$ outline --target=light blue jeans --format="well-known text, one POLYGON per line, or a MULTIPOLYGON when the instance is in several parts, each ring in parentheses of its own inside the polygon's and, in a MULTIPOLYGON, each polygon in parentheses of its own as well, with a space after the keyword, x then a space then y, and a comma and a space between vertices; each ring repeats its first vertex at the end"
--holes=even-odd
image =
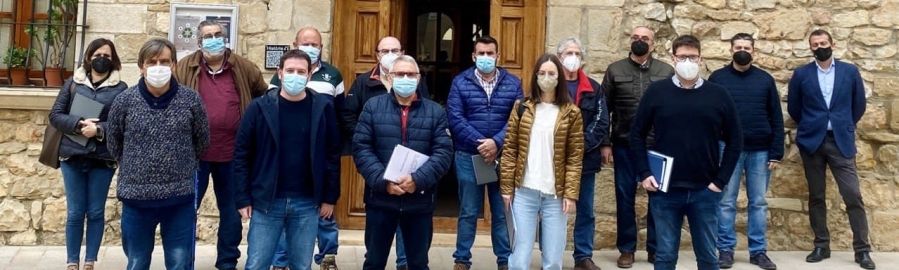
POLYGON ((524 188, 516 188, 512 201, 512 217, 515 230, 513 239, 512 253, 509 259, 509 270, 525 270, 530 268, 531 255, 537 233, 538 217, 541 230, 540 234, 542 270, 562 270, 562 259, 566 243, 567 221, 568 215, 562 212, 563 198, 552 195, 543 194, 535 190, 524 188))
POLYGON ((268 211, 261 209, 253 209, 247 240, 248 245, 246 270, 267 270, 271 267, 273 255, 276 249, 278 241, 283 232, 286 236, 289 250, 288 256, 289 268, 293 270, 310 270, 313 256, 315 240, 318 231, 319 213, 318 204, 311 198, 278 198, 273 200, 268 211))
POLYGON ((733 252, 736 245, 735 221, 736 215, 736 203, 740 187, 741 176, 745 173, 746 183, 746 191, 748 199, 748 232, 749 254, 754 255, 766 252, 767 244, 766 239, 767 217, 767 204, 765 196, 769 185, 770 173, 767 164, 769 160, 767 151, 742 151, 737 164, 728 184, 723 191, 722 198, 718 205, 718 214, 719 224, 718 228, 717 249, 721 251, 733 252))

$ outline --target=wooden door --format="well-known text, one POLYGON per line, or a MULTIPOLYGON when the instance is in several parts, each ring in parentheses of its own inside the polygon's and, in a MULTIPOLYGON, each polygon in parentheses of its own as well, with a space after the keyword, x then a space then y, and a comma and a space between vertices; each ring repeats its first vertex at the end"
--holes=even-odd
MULTIPOLYGON (((533 72, 533 66, 537 58, 544 53, 546 14, 546 0, 491 0, 490 35, 497 39, 499 46, 500 57, 497 64, 522 79, 523 89, 529 89, 530 79, 533 72)), ((525 90, 525 95, 530 91, 525 90)))

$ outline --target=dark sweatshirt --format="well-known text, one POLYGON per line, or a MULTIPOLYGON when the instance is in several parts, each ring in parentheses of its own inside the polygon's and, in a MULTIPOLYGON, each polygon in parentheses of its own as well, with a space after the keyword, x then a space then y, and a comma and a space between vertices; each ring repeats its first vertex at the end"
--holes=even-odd
POLYGON ((742 135, 734 103, 726 89, 716 84, 706 81, 700 87, 693 89, 685 89, 677 87, 671 78, 651 83, 639 105, 630 134, 630 144, 634 160, 632 160, 640 181, 652 175, 648 165, 647 150, 654 150, 674 158, 674 163, 669 187, 673 189, 686 189, 693 190, 706 188, 711 181, 722 190, 726 186, 734 169, 742 147, 742 135), (651 149, 647 149, 646 140, 649 131, 654 129, 655 144, 651 149), (724 152, 723 159, 719 159, 719 140, 725 141, 726 145, 724 152))
POLYGON ((734 68, 732 63, 712 73, 708 80, 726 88, 735 102, 743 133, 744 151, 768 151, 769 160, 781 160, 784 154, 784 130, 783 119, 780 101, 774 78, 765 71, 754 66, 745 71, 740 71, 734 68))

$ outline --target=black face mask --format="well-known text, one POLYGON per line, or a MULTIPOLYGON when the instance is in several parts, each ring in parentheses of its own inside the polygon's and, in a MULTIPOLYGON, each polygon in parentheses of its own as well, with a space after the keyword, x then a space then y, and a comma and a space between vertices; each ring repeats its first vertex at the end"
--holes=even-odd
POLYGON ((739 65, 743 66, 751 63, 753 59, 751 54, 745 51, 738 51, 733 54, 733 61, 738 65, 739 65))
POLYGON ((830 47, 819 47, 813 51, 814 53, 815 58, 819 61, 825 61, 831 58, 832 54, 832 48, 830 47))
POLYGON ((637 40, 631 43, 631 51, 634 55, 638 56, 642 56, 646 55, 649 51, 649 44, 641 40, 637 40))
POLYGON ((112 61, 107 57, 99 57, 92 60, 91 61, 91 67, 92 71, 93 71, 100 74, 104 74, 108 72, 112 69, 112 61))

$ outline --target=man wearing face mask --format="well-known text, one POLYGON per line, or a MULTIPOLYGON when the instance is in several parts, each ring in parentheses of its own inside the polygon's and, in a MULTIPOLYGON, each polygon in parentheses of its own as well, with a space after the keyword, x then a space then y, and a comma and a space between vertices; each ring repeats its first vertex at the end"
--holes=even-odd
POLYGON ((118 95, 110 108, 106 136, 108 150, 119 164, 116 191, 117 198, 122 201, 121 228, 124 249, 128 262, 127 269, 149 270, 153 252, 156 230, 160 226, 166 269, 181 270, 194 269, 194 239, 196 227, 195 182, 199 160, 209 144, 209 132, 206 114, 199 95, 173 78, 172 70, 177 60, 175 46, 169 41, 158 37, 146 42, 139 51, 137 62, 140 69, 141 77, 137 84, 118 95))
MULTIPOLYGON (((630 39, 631 41, 629 56, 608 66, 601 88, 605 91, 611 119, 611 135, 601 145, 602 160, 606 164, 614 163, 615 183, 617 238, 616 244, 620 254, 616 264, 620 268, 628 268, 632 267, 637 246, 638 229, 635 208, 635 198, 638 179, 631 160, 628 136, 630 132, 632 119, 637 110, 637 106, 651 82, 669 79, 674 73, 673 67, 652 57, 654 46, 654 32, 646 27, 641 26, 633 29, 630 39)), ((653 262, 655 255, 655 234, 652 216, 647 213, 647 238, 646 247, 649 262, 653 262)))
POLYGON ((734 229, 737 196, 739 192, 741 175, 745 173, 748 202, 748 232, 750 263, 767 270, 773 270, 777 268, 766 254, 767 203, 765 197, 770 178, 771 171, 779 164, 784 152, 784 128, 779 95, 773 77, 765 71, 752 65, 754 46, 754 38, 748 33, 739 33, 731 38, 731 50, 733 54, 733 62, 711 74, 709 81, 725 87, 733 98, 738 112, 742 128, 744 146, 729 184, 724 188, 718 211, 719 224, 718 229, 717 247, 719 251, 719 267, 726 269, 731 268, 734 262, 734 249, 736 245, 736 233, 734 229))
POLYGON ((594 243, 595 225, 594 200, 594 193, 596 173, 600 171, 601 164, 600 143, 608 137, 609 117, 604 94, 600 88, 600 84, 587 76, 583 69, 584 50, 579 40, 573 37, 564 39, 558 44, 557 53, 561 60, 564 68, 563 72, 571 99, 580 109, 582 115, 584 130, 584 157, 580 185, 579 197, 576 208, 577 213, 573 231, 575 270, 597 270, 600 268, 592 261, 594 243))
POLYGON ((319 94, 307 87, 311 72, 311 59, 304 51, 290 50, 281 57, 278 71, 282 84, 280 88, 254 100, 247 108, 238 132, 234 160, 234 173, 236 181, 236 203, 242 218, 250 219, 246 270, 266 270, 270 267, 279 238, 285 233, 287 239, 289 268, 297 270, 311 269, 314 245, 320 218, 332 218, 334 206, 340 194, 340 171, 339 152, 334 151, 340 144, 335 111, 328 95, 319 94))
MULTIPOLYGON (((312 90, 334 100, 334 109, 339 111, 344 99, 344 83, 339 70, 321 59, 322 41, 321 33, 311 25, 298 30, 293 46, 307 54, 311 60, 311 78, 307 85, 312 90)), ((319 223, 319 228, 317 237, 318 243, 318 251, 313 260, 325 270, 337 270, 336 259, 338 248, 338 226, 333 217, 327 218, 322 218, 319 223)), ((273 270, 282 270, 287 268, 287 241, 283 236, 279 242, 273 264, 273 270)), ((271 78, 270 84, 280 87, 281 83, 278 73, 271 78)))
POLYGON ((364 192, 366 217, 365 240, 366 254, 362 270, 385 270, 395 230, 399 227, 403 234, 403 244, 406 248, 408 268, 416 270, 428 269, 428 251, 432 240, 434 197, 438 181, 449 169, 451 163, 452 143, 448 134, 446 113, 439 104, 427 99, 422 99, 417 96, 418 85, 421 80, 418 66, 411 56, 399 56, 391 66, 387 79, 392 88, 391 94, 374 97, 365 105, 356 126, 353 138, 354 161, 365 182, 364 192), (418 169, 411 173, 399 177, 395 182, 384 178, 385 170, 394 150, 399 144, 429 157, 418 169))
POLYGON ((689 34, 673 40, 672 51, 676 74, 669 79, 652 83, 641 100, 634 121, 630 137, 632 161, 641 180, 641 186, 647 190, 652 207, 650 211, 654 221, 657 243, 655 270, 674 270, 677 262, 684 216, 688 219, 693 248, 696 253, 697 269, 708 270, 719 269, 715 242, 717 234, 717 211, 722 189, 727 187, 742 150, 743 139, 736 107, 727 90, 722 86, 705 81, 700 77, 701 47, 699 40, 689 34), (647 150, 652 150, 674 158, 667 191, 660 191, 659 182, 650 170, 647 150), (650 131, 654 132, 654 144, 648 146, 647 141, 650 131), (719 140, 723 140, 725 144, 723 151, 719 149, 719 140))
POLYGON ((875 269, 875 264, 870 256, 869 230, 863 201, 861 196, 855 161, 856 152, 855 135, 856 124, 864 114, 866 107, 866 101, 864 85, 857 67, 849 63, 833 59, 833 40, 826 30, 816 30, 811 33, 808 41, 815 58, 813 62, 796 69, 789 83, 788 102, 788 113, 798 126, 796 141, 800 151, 809 191, 809 218, 814 235, 814 250, 806 258, 806 262, 819 262, 830 257, 830 238, 827 226, 827 208, 825 200, 826 182, 825 168, 830 167, 845 206, 853 236, 853 248, 855 252, 855 261, 864 269, 875 269))
POLYGON ((463 71, 454 78, 447 101, 447 112, 455 150, 455 169, 459 190, 460 212, 458 218, 456 249, 453 255, 455 261, 454 270, 465 270, 471 268, 471 248, 475 239, 478 214, 484 204, 485 190, 490 205, 492 246, 498 269, 508 269, 508 257, 511 253, 509 234, 506 226, 503 200, 501 196, 498 182, 479 185, 475 176, 472 157, 478 155, 489 163, 494 163, 501 154, 509 115, 515 102, 523 97, 520 79, 506 70, 496 66, 499 57, 498 42, 490 36, 483 36, 476 39, 472 56, 475 66, 463 71))
POLYGON ((216 269, 236 269, 240 253, 238 249, 242 236, 242 226, 234 204, 232 162, 236 134, 242 113, 251 100, 265 92, 268 87, 260 71, 254 63, 230 51, 225 45, 223 27, 215 21, 203 21, 198 26, 199 42, 200 49, 180 60, 175 68, 174 76, 178 82, 198 91, 209 118, 210 132, 210 147, 201 157, 198 175, 198 206, 204 197, 211 175, 220 219, 217 236, 217 256, 215 265, 216 269))

